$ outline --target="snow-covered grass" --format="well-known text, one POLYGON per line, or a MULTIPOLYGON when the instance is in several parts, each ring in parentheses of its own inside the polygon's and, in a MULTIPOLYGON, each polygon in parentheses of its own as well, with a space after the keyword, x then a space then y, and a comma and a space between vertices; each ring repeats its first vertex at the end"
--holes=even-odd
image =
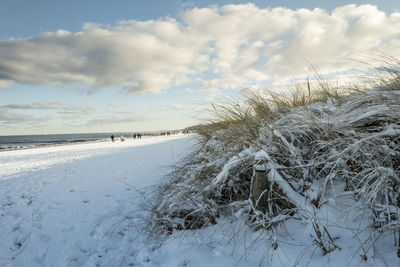
POLYGON ((330 89, 324 82, 317 89, 309 85, 304 92, 298 91, 291 97, 250 95, 246 101, 228 106, 215 107, 218 117, 202 128, 203 142, 201 148, 181 166, 170 173, 169 181, 160 190, 160 196, 153 208, 152 221, 153 232, 175 235, 178 230, 216 227, 227 220, 244 222, 231 239, 238 239, 250 229, 269 241, 263 244, 265 254, 257 256, 262 264, 275 263, 284 266, 320 266, 325 262, 339 267, 344 262, 351 266, 398 266, 400 242, 400 71, 398 62, 394 65, 383 65, 373 71, 380 75, 371 78, 372 89, 361 91, 359 87, 330 89), (268 185, 257 199, 252 196, 252 187, 257 171, 263 171, 268 185), (265 205, 260 208, 259 202, 265 205))

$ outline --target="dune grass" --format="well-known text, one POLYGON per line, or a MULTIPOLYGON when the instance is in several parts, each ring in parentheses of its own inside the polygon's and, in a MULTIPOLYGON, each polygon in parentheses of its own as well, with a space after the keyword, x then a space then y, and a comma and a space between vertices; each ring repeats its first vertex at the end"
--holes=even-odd
POLYGON ((314 84, 308 81, 302 86, 298 85, 290 95, 283 96, 276 93, 262 94, 248 91, 245 98, 236 104, 213 106, 215 116, 201 128, 202 146, 184 165, 171 173, 169 180, 160 191, 159 197, 153 207, 152 221, 154 228, 166 233, 176 230, 193 229, 216 223, 221 216, 247 216, 251 228, 258 229, 271 229, 291 218, 303 221, 314 229, 314 243, 326 254, 338 248, 329 232, 328 226, 318 215, 321 208, 341 194, 353 195, 353 201, 371 213, 373 228, 368 231, 393 232, 397 244, 400 248, 400 63, 390 58, 390 63, 382 64, 369 72, 369 84, 349 87, 335 87, 321 80, 314 84), (257 169, 264 169, 269 182, 263 193, 266 197, 265 207, 260 209, 251 189, 257 169))

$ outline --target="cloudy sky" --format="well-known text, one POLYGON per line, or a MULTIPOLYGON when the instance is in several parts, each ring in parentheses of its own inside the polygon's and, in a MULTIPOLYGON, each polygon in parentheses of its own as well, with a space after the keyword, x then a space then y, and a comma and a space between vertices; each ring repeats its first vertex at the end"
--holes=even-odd
POLYGON ((323 74, 341 76, 353 68, 358 56, 381 52, 400 59, 400 7, 398 0, 386 1, 310 1, 238 1, 120 0, 116 1, 96 0, 79 1, 29 0, 0 0, 0 135, 59 133, 138 131, 183 128, 198 123, 196 119, 210 103, 217 103, 221 97, 237 95, 243 88, 265 88, 304 78, 310 72, 310 63, 323 74))

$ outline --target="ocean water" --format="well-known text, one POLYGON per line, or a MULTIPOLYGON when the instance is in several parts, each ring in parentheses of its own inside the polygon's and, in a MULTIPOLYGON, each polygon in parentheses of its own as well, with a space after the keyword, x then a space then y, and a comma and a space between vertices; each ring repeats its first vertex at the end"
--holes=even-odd
MULTIPOLYGON (((111 133, 86 133, 82 134, 59 134, 37 135, 24 135, 4 136, 0 136, 0 151, 23 149, 31 148, 41 146, 51 146, 63 144, 70 144, 84 142, 91 142, 105 140, 110 140, 111 133)), ((113 133, 116 138, 117 138, 122 134, 126 137, 132 136, 132 133, 113 133)))

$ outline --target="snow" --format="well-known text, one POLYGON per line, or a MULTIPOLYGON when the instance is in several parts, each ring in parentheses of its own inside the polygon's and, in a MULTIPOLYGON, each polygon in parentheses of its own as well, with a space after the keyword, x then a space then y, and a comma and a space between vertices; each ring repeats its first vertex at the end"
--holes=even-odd
POLYGON ((234 156, 224 165, 223 169, 214 179, 212 183, 210 188, 225 181, 227 178, 229 174, 230 169, 235 166, 240 162, 243 161, 243 157, 244 158, 252 153, 252 150, 250 149, 246 149, 238 154, 238 156, 234 156))
POLYGON ((193 141, 193 137, 173 136, 144 138, 140 140, 129 139, 124 142, 101 142, 0 152, 0 266, 96 266, 118 266, 122 264, 129 264, 131 260, 137 265, 135 253, 143 246, 145 235, 136 226, 143 224, 146 213, 142 204, 146 202, 148 186, 154 185, 166 174, 182 152, 193 141))
MULTIPOLYGON (((349 214, 344 207, 353 205, 351 196, 346 195, 338 196, 334 201, 341 202, 343 209, 337 209, 338 205, 328 206, 319 212, 327 217, 320 225, 329 225, 330 235, 340 237, 336 243, 342 248, 325 255, 313 244, 313 229, 298 220, 288 220, 278 231, 254 230, 249 227, 245 217, 239 214, 235 220, 222 217, 218 219, 218 224, 195 230, 175 231, 169 236, 155 236, 147 231, 146 224, 149 214, 149 205, 156 188, 173 167, 196 144, 196 136, 175 135, 177 136, 148 137, 140 140, 128 139, 124 142, 99 142, 38 148, 26 150, 0 152, 0 266, 287 266, 398 266, 399 262, 395 254, 394 247, 385 243, 371 242, 372 238, 365 229, 369 227, 361 208, 359 214, 349 214), (366 262, 360 256, 365 248, 368 258, 366 262), (366 244, 361 250, 360 243, 366 244)), ((280 181, 277 171, 274 168, 274 179, 280 181)), ((259 152, 256 158, 263 158, 267 154, 259 152)), ((224 170, 220 174, 220 179, 225 179, 224 170)), ((288 187, 285 193, 292 193, 292 189, 288 187)), ((230 159, 236 161, 241 157, 230 159)))

